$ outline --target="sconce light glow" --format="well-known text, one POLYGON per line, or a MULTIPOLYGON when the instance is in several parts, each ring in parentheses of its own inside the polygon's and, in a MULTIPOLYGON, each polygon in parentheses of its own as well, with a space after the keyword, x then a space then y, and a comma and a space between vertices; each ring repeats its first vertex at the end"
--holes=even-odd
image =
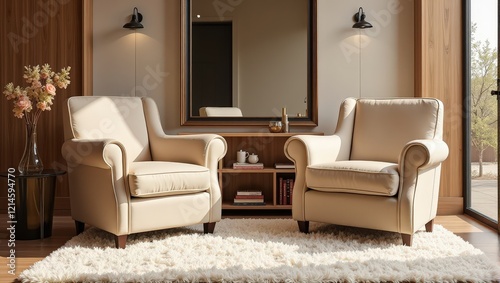
POLYGON ((367 28, 371 28, 373 27, 370 23, 365 20, 366 15, 365 14, 362 7, 360 7, 358 11, 354 16, 354 20, 356 23, 351 27, 354 28, 363 29, 367 28))
POLYGON ((197 17, 198 19, 201 18, 201 15, 198 14, 197 17))
POLYGON ((123 25, 123 28, 136 29, 140 28, 144 28, 144 27, 141 23, 143 18, 141 13, 139 13, 137 7, 134 7, 132 17, 130 22, 123 25))

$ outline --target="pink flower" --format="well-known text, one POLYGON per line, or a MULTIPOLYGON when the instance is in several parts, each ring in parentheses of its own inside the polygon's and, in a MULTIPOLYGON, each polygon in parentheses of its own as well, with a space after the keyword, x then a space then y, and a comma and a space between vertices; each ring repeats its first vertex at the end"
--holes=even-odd
POLYGON ((30 100, 27 96, 23 95, 21 95, 15 103, 15 106, 22 111, 23 111, 27 110, 31 108, 32 104, 30 100))
POLYGON ((51 95, 55 96, 56 94, 56 87, 54 85, 47 83, 45 87, 46 92, 51 95))

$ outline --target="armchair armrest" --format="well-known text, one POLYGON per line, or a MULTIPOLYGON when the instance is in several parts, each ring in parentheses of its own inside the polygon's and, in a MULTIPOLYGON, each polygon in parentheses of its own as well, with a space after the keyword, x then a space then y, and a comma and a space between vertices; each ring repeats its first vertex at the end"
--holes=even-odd
POLYGON ((214 134, 204 134, 182 135, 175 136, 163 134, 156 130, 156 135, 150 138, 150 147, 153 160, 157 160, 195 164, 207 167, 210 171, 210 180, 211 184, 210 189, 211 207, 213 207, 210 214, 210 222, 219 221, 221 216, 221 192, 217 175, 218 161, 224 157, 227 151, 227 144, 225 140, 222 136, 214 134))
POLYGON ((296 167, 298 166, 305 167, 311 164, 315 164, 335 161, 339 158, 341 147, 341 138, 337 135, 324 136, 308 135, 297 135, 289 138, 286 142, 284 148, 286 156, 295 163, 296 167))
POLYGON ((128 169, 126 152, 124 146, 118 141, 111 139, 90 140, 86 139, 72 139, 64 142, 61 151, 64 158, 67 162, 71 197, 71 212, 73 219, 99 227, 106 227, 107 231, 118 235, 130 233, 128 224, 130 195, 128 190, 127 179, 128 169))
POLYGON ((313 164, 331 162, 343 157, 342 156, 341 151, 342 149, 340 136, 336 135, 325 136, 305 135, 297 135, 289 138, 284 145, 284 151, 286 156, 295 163, 295 173, 296 171, 293 193, 292 212, 294 220, 305 220, 304 201, 304 195, 307 190, 305 178, 306 166, 313 164))
POLYGON ((225 156, 227 149, 227 145, 225 139, 217 134, 212 134, 174 135, 165 135, 159 135, 150 141, 151 147, 151 151, 153 160, 158 160, 196 164, 208 167, 215 166, 215 170, 217 167, 217 162, 225 156))
POLYGON ((414 140, 407 143, 400 154, 399 165, 400 172, 404 172, 408 170, 412 171, 418 169, 425 170, 437 167, 447 158, 449 151, 447 144, 441 140, 414 140))
POLYGON ((449 150, 447 144, 441 140, 415 140, 407 143, 401 152, 399 160, 400 182, 400 191, 398 194, 398 200, 400 212, 400 230, 410 234, 436 216, 439 194, 440 172, 440 164, 447 158, 449 150))
POLYGON ((67 161, 69 169, 78 165, 84 165, 106 169, 108 169, 114 166, 121 165, 127 168, 126 163, 126 152, 123 145, 118 141, 110 139, 95 140, 83 139, 72 139, 64 142, 61 151, 64 158, 67 161))

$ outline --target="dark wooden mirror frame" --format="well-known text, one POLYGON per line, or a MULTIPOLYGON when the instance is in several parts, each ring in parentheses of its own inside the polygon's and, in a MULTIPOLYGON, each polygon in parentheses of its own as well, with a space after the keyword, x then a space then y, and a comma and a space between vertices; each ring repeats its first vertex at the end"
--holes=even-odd
MULTIPOLYGON (((278 117, 194 117, 190 116, 190 75, 191 71, 190 52, 190 0, 181 0, 181 100, 181 126, 267 126, 270 120, 276 120, 278 117)), ((308 77, 308 98, 309 96, 308 106, 309 112, 307 117, 289 117, 290 126, 308 126, 313 127, 318 125, 317 80, 317 0, 309 0, 309 28, 308 77)))

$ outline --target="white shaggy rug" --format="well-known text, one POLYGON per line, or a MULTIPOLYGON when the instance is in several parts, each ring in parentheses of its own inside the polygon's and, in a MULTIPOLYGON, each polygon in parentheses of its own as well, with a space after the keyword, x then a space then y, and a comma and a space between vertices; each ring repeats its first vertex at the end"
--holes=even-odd
POLYGON ((315 223, 310 223, 310 234, 299 233, 296 221, 289 219, 224 219, 216 225, 214 234, 202 234, 202 225, 137 234, 129 236, 126 249, 115 249, 112 235, 95 228, 89 229, 69 241, 49 256, 23 272, 19 279, 25 282, 386 282, 487 282, 500 278, 499 270, 482 252, 438 224, 432 233, 421 231, 415 233, 413 247, 402 246, 399 234, 315 223))

